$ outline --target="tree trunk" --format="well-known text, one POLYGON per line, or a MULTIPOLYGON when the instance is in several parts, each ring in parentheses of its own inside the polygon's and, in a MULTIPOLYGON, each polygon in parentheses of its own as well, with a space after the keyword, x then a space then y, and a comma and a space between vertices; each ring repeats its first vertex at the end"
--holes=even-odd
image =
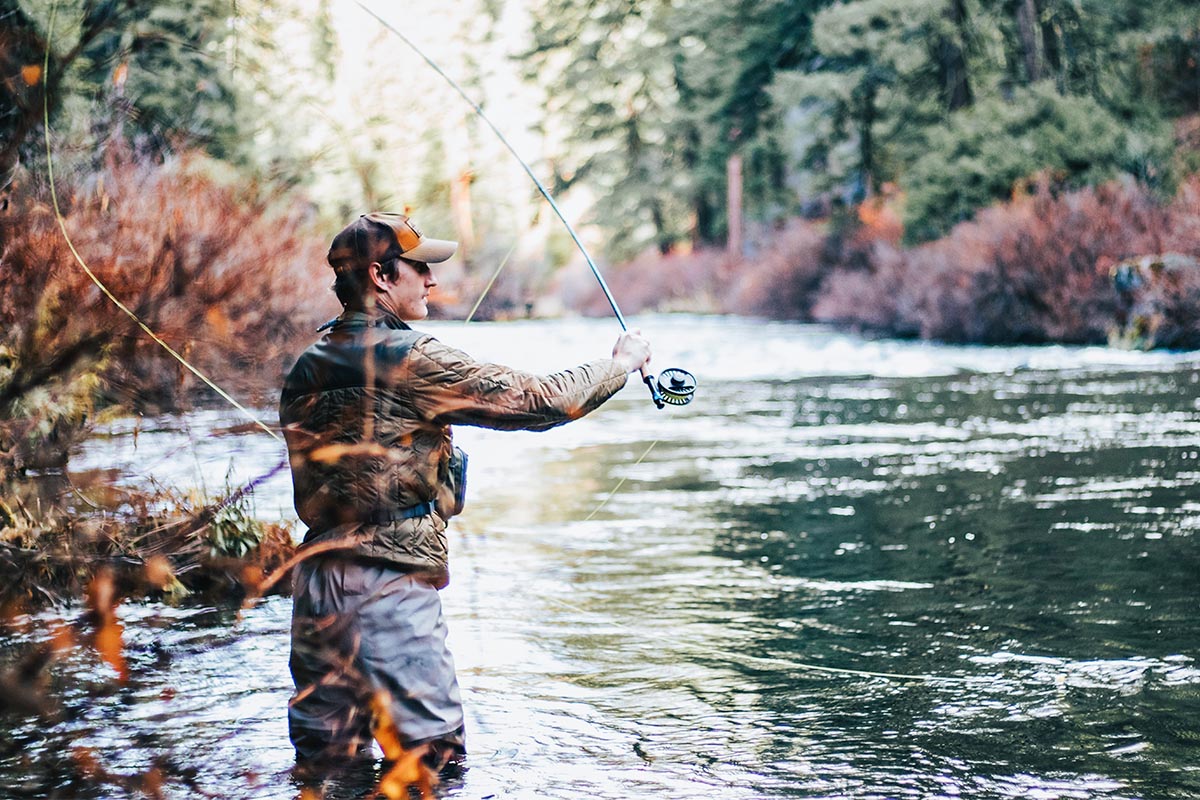
POLYGON ((727 161, 727 219, 728 223, 727 246, 727 253, 734 258, 738 258, 742 255, 743 241, 743 163, 741 155, 734 152, 727 161))
POLYGON ((866 196, 854 198, 855 203, 875 194, 876 190, 874 170, 874 150, 873 127, 877 114, 875 105, 878 89, 874 79, 868 75, 863 91, 862 109, 859 132, 859 151, 862 189, 866 196))
POLYGON ((946 11, 956 35, 942 38, 937 45, 937 61, 943 89, 943 94, 947 110, 951 112, 969 106, 974 102, 969 80, 968 67, 966 60, 966 44, 968 40, 967 13, 964 0, 950 0, 946 11))
POLYGON ((1016 9, 1016 23, 1026 75, 1027 83, 1037 82, 1042 76, 1040 50, 1038 40, 1038 11, 1034 0, 1019 0, 1016 9))
POLYGON ((0 190, 7 189, 17 173, 21 150, 32 133, 43 121, 44 89, 47 81, 53 91, 57 84, 56 63, 51 60, 49 76, 43 74, 43 64, 46 45, 21 10, 14 9, 1 14, 3 25, 0 29, 0 73, 5 77, 0 84, 0 190))
POLYGON ((1045 64, 1058 82, 1060 90, 1065 89, 1065 75, 1063 71, 1060 42, 1060 38, 1052 16, 1046 14, 1046 0, 1035 0, 1035 6, 1038 16, 1041 39, 1042 52, 1045 58, 1045 64))
POLYGON ((693 217, 693 224, 691 234, 692 246, 696 248, 713 243, 715 238, 714 229, 717 217, 717 213, 707 191, 702 187, 697 189, 692 199, 693 217))
POLYGON ((471 166, 472 142, 466 117, 448 116, 442 128, 442 138, 445 148, 445 173, 449 188, 449 198, 451 219, 459 246, 456 254, 469 269, 474 255, 475 241, 472 218, 471 185, 475 177, 471 166))
POLYGON ((652 200, 650 205, 652 221, 656 232, 656 243, 659 253, 664 256, 670 253, 674 244, 674 238, 667 228, 667 224, 662 204, 656 200, 652 200))
POLYGON ((474 254, 475 240, 472 217, 471 188, 475 175, 469 168, 463 168, 456 171, 450 182, 450 200, 452 219, 459 245, 458 254, 464 263, 470 264, 470 259, 474 254))

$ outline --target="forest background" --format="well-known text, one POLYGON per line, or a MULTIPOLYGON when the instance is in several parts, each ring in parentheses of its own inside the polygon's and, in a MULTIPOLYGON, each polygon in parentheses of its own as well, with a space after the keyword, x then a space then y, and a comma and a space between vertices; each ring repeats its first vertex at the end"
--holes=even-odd
MULTIPOLYGON (((1113 343, 1121 346, 1195 348, 1200 336, 1200 3, 1175 0, 559 0, 416 2, 371 6, 417 42, 487 110, 581 226, 624 309, 732 313, 828 323, 883 335, 978 343, 1113 343)), ((481 297, 477 318, 608 311, 566 234, 502 144, 404 42, 350 0, 0 0, 0 486, 0 533, 11 548, 45 553, 46 516, 33 512, 26 476, 63 467, 74 444, 104 415, 173 412, 214 398, 213 389, 146 334, 143 324, 184 359, 245 403, 271 407, 283 372, 320 322, 337 312, 323 258, 331 234, 356 214, 372 208, 411 211, 427 231, 458 238, 461 252, 444 270, 435 313, 462 319, 481 297)), ((245 543, 213 520, 238 508, 200 499, 179 537, 206 530, 233 556, 265 540, 261 527, 245 543)))

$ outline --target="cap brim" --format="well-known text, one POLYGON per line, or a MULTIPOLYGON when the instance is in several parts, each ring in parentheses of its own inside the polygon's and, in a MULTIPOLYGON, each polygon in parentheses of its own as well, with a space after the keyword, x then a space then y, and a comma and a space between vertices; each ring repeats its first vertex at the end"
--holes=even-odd
POLYGON ((454 255, 458 246, 457 242, 452 241, 423 238, 416 247, 402 254, 401 258, 424 263, 437 263, 445 261, 454 255))

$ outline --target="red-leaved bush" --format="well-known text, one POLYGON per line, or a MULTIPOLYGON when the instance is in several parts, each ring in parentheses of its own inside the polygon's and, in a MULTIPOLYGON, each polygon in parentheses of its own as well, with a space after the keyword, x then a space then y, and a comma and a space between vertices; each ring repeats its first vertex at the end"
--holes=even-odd
POLYGON ((722 291, 721 309, 727 312, 783 319, 806 319, 815 293, 820 287, 825 269, 828 236, 813 224, 799 220, 794 220, 773 236, 769 244, 754 257, 741 259, 730 268, 726 287, 722 291))
POLYGON ((890 243, 876 246, 868 272, 834 269, 827 278, 813 312, 815 319, 892 333, 956 342, 1002 343, 1039 342, 1103 343, 1122 322, 1123 309, 1129 302, 1113 282, 1113 266, 1127 259, 1170 251, 1200 255, 1200 239, 1195 234, 1199 179, 1186 183, 1175 202, 1164 205, 1139 186, 1116 184, 1056 196, 1046 191, 982 211, 975 220, 959 225, 945 239, 903 251, 890 243))
POLYGON ((227 184, 210 175, 211 162, 187 155, 162 166, 114 156, 102 172, 58 186, 64 220, 61 228, 45 190, 15 196, 0 220, 0 473, 5 463, 19 467, 63 458, 73 431, 80 431, 96 400, 139 410, 169 409, 210 391, 107 297, 80 264, 80 259, 110 292, 174 350, 242 402, 273 403, 282 372, 320 319, 336 310, 323 261, 324 238, 316 233, 308 207, 277 204, 258 188, 227 184))
MULTIPOLYGON (((606 270, 604 276, 623 313, 630 314, 645 311, 681 311, 710 312, 720 310, 721 296, 731 267, 722 251, 710 250, 662 255, 655 250, 644 252, 632 261, 616 269, 606 270)), ((584 314, 599 316, 612 313, 607 300, 586 268, 573 271, 564 281, 563 290, 564 302, 584 314)))
MULTIPOLYGON (((902 247, 899 225, 885 202, 863 205, 856 214, 819 222, 795 220, 776 231, 755 255, 734 260, 716 249, 664 256, 649 253, 614 272, 613 291, 634 309, 714 311, 823 322, 879 334, 966 343, 1103 343, 1114 339, 1133 346, 1200 348, 1200 175, 1185 182, 1169 203, 1135 183, 1116 183, 1058 195, 1043 185, 1033 193, 985 210, 938 241, 911 248, 902 247), (1117 273, 1138 272, 1136 279, 1123 281, 1117 273)), ((602 295, 592 290, 578 306, 587 313, 605 313, 602 295)))

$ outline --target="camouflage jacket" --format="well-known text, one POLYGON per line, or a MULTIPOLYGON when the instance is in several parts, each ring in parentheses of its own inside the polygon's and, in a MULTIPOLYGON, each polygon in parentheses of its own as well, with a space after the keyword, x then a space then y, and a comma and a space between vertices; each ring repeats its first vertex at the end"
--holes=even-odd
POLYGON ((626 373, 613 359, 602 359, 543 377, 493 364, 481 363, 388 315, 345 312, 319 341, 305 351, 287 376, 281 397, 280 418, 290 457, 296 511, 309 530, 304 543, 341 542, 353 556, 386 561, 401 569, 422 574, 440 589, 448 580, 445 509, 452 508, 453 490, 448 473, 452 450, 452 423, 500 429, 544 430, 590 413, 625 385, 626 373), (436 512, 380 524, 368 520, 378 512, 412 507, 434 501, 436 512))

